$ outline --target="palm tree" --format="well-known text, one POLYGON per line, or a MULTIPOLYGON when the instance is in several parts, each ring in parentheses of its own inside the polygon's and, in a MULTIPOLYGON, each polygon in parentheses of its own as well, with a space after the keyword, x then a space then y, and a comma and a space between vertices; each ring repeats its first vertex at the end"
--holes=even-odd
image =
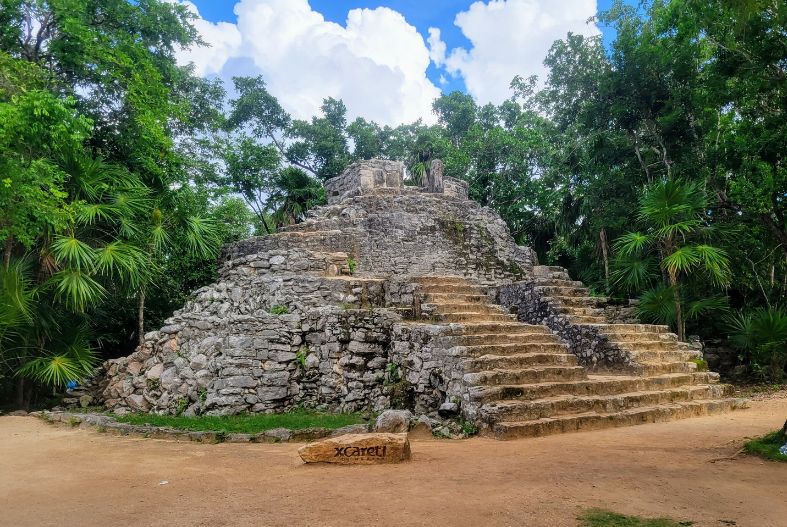
POLYGON ((274 177, 268 203, 272 218, 277 228, 302 221, 306 212, 310 209, 325 202, 325 191, 321 183, 297 167, 285 167, 274 177))
POLYGON ((645 228, 642 232, 630 232, 617 239, 614 245, 617 254, 615 271, 613 275, 614 283, 629 290, 646 290, 641 296, 640 311, 643 316, 663 322, 674 322, 680 339, 685 340, 685 320, 726 304, 720 297, 701 298, 687 303, 685 285, 688 279, 699 277, 715 287, 727 287, 730 279, 729 261, 725 251, 708 243, 710 232, 705 219, 708 208, 708 201, 702 189, 695 183, 677 179, 658 181, 646 187, 641 197, 639 207, 639 220, 645 228))

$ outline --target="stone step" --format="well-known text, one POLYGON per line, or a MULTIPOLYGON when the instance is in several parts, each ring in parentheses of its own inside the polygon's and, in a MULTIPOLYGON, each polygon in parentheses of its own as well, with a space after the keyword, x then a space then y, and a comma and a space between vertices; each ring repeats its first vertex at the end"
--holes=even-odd
POLYGON ((469 394, 472 399, 482 403, 495 400, 514 399, 521 399, 530 400, 560 395, 587 396, 611 395, 642 391, 655 391, 695 384, 709 384, 717 381, 719 376, 709 375, 710 371, 692 374, 680 373, 645 377, 630 375, 589 375, 587 379, 577 381, 557 382, 524 383, 520 385, 476 386, 469 390, 469 394))
POLYGON ((600 304, 606 303, 608 299, 605 297, 581 296, 549 296, 548 298, 556 304, 563 306, 594 307, 600 304))
POLYGON ((655 406, 699 399, 708 399, 715 396, 715 391, 709 386, 684 386, 665 390, 634 392, 613 395, 593 396, 582 396, 562 395, 533 400, 513 400, 495 401, 482 406, 480 413, 481 419, 488 423, 507 421, 529 421, 552 417, 593 412, 600 414, 614 413, 638 407, 655 406))
POLYGON ((697 351, 679 350, 642 350, 635 348, 630 351, 637 361, 644 362, 664 362, 687 361, 701 357, 701 352, 697 351))
POLYGON ((624 334, 635 332, 642 333, 655 333, 659 334, 670 333, 669 327, 665 325, 643 324, 634 324, 602 323, 592 325, 600 332, 611 335, 624 334))
POLYGON ((525 348, 529 346, 540 346, 546 344, 553 344, 557 347, 563 348, 567 347, 556 336, 549 333, 518 333, 508 334, 483 333, 479 334, 470 334, 441 337, 441 342, 449 345, 470 347, 491 346, 510 346, 513 348, 520 347, 525 348))
POLYGON ((463 335, 478 335, 501 334, 506 335, 539 333, 552 335, 550 331, 546 326, 526 324, 509 320, 504 322, 467 322, 451 324, 444 335, 450 336, 463 335))
POLYGON ((641 375, 652 376, 670 373, 691 373, 696 371, 697 366, 694 362, 678 361, 673 362, 641 362, 635 365, 634 369, 641 375))
POLYGON ((422 276, 418 276, 410 278, 410 282, 419 284, 430 285, 447 285, 451 284, 458 285, 464 285, 466 284, 473 285, 471 279, 465 277, 453 276, 445 276, 426 275, 422 276))
POLYGON ((505 314, 509 314, 500 306, 491 304, 479 303, 429 303, 428 306, 431 306, 436 309, 438 313, 444 314, 457 313, 482 313, 505 314))
POLYGON ((614 333, 602 332, 601 333, 607 336, 608 340, 613 343, 620 344, 624 344, 633 342, 652 341, 657 341, 675 344, 679 342, 677 339, 677 335, 673 333, 659 333, 657 334, 650 332, 630 331, 632 332, 618 332, 614 333))
POLYGON ((561 297, 589 297, 589 291, 586 287, 568 286, 564 286, 542 285, 538 284, 534 286, 534 291, 546 297, 552 298, 561 297))
POLYGON ((503 322, 516 320, 516 316, 503 313, 489 313, 467 312, 458 312, 456 313, 438 314, 437 316, 440 321, 447 322, 493 322, 498 321, 503 322))
POLYGON ((475 386, 482 385, 525 384, 537 382, 552 382, 581 380, 586 378, 586 370, 580 366, 543 366, 518 369, 492 370, 464 374, 464 381, 469 385, 475 386))
POLYGON ((534 274, 538 274, 545 271, 554 272, 562 272, 567 273, 567 269, 559 266, 554 266, 538 265, 533 267, 534 274))
POLYGON ((440 304, 461 303, 469 304, 470 303, 485 303, 489 300, 486 294, 473 294, 451 293, 434 293, 430 292, 425 294, 425 298, 428 302, 440 304))
POLYGON ((519 369, 530 366, 547 365, 566 365, 573 366, 577 365, 577 360, 574 355, 567 353, 519 353, 504 356, 494 355, 485 355, 463 361, 465 372, 477 372, 502 369, 519 369))
POLYGON ((606 322, 606 318, 602 316, 598 315, 568 315, 572 323, 581 325, 600 324, 606 322))
POLYGON ((435 285, 423 284, 421 286, 421 291, 427 295, 436 293, 451 294, 466 294, 485 295, 485 289, 479 286, 466 283, 464 284, 445 284, 441 285, 439 284, 435 285))
POLYGON ((537 287, 550 287, 569 288, 580 289, 588 291, 587 286, 582 282, 568 279, 554 278, 538 278, 537 276, 535 282, 537 287))
POLYGON ((652 350, 657 351, 661 350, 666 351, 678 351, 691 352, 696 351, 690 344, 677 341, 665 340, 652 340, 643 335, 641 340, 617 341, 609 340, 622 348, 640 351, 648 351, 652 350))
POLYGON ((572 315, 579 316, 598 316, 603 318, 603 309, 585 306, 557 305, 556 309, 559 313, 572 315))
POLYGON ((568 347, 556 339, 548 340, 545 338, 538 338, 535 342, 522 340, 521 342, 490 344, 486 343, 459 343, 451 348, 458 354, 470 357, 477 357, 487 355, 504 356, 515 355, 521 353, 530 353, 534 352, 560 354, 568 353, 568 347))
POLYGON ((595 412, 518 422, 514 421, 496 423, 488 433, 501 440, 548 435, 556 433, 564 433, 667 421, 677 419, 713 414, 732 410, 736 404, 735 399, 722 399, 720 400, 699 400, 630 409, 617 412, 600 414, 595 412))

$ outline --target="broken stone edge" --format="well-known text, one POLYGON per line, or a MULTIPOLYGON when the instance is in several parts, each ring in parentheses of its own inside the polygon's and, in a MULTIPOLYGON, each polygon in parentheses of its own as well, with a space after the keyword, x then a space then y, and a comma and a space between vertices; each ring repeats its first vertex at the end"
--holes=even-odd
POLYGON ((117 435, 181 441, 185 440, 203 443, 272 443, 289 442, 302 443, 349 434, 363 434, 369 432, 369 424, 359 424, 333 429, 319 427, 299 429, 276 428, 254 434, 238 433, 227 433, 219 431, 194 431, 148 425, 137 425, 119 422, 111 416, 95 413, 79 413, 55 411, 41 411, 28 414, 39 418, 49 423, 94 430, 117 435))

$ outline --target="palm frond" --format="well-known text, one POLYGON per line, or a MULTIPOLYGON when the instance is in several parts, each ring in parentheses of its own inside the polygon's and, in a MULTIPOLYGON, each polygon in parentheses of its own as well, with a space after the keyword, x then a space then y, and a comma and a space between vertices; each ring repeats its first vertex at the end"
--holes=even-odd
POLYGON ((85 310, 89 305, 97 303, 104 297, 106 292, 104 288, 86 272, 78 268, 68 268, 53 275, 49 281, 54 285, 56 297, 65 303, 69 308, 80 312, 85 310))
POLYGON ((205 259, 216 255, 220 244, 220 239, 218 235, 215 223, 211 219, 195 216, 191 216, 186 219, 186 238, 191 249, 205 259))
POLYGON ((627 291, 639 291, 648 286, 653 280, 658 266, 655 258, 648 256, 631 255, 633 256, 617 256, 613 262, 613 269, 611 275, 613 285, 617 288, 627 291))
POLYGON ((648 246, 652 240, 651 236, 638 232, 629 232, 616 239, 613 246, 617 253, 623 256, 631 256, 637 254, 641 254, 648 246))
POLYGON ((694 249, 699 258, 704 269, 715 285, 723 287, 729 285, 731 274, 728 255, 725 250, 708 245, 696 245, 694 249))
POLYGON ((676 315, 674 299, 674 290, 672 287, 661 285, 645 292, 640 296, 637 308, 637 314, 645 321, 663 324, 670 324, 674 323, 676 319, 676 315))
POLYGON ((51 250, 55 260, 59 263, 75 269, 91 269, 94 264, 95 258, 94 250, 88 245, 71 234, 64 236, 61 235, 57 236, 51 246, 51 250))
POLYGON ((122 282, 135 287, 139 284, 143 277, 145 272, 145 256, 142 250, 136 246, 122 241, 113 241, 98 249, 96 253, 96 272, 102 275, 112 277, 118 277, 122 282))
POLYGON ((729 310, 728 297, 717 295, 709 297, 690 301, 686 303, 686 319, 696 319, 714 313, 725 312, 729 310))
POLYGON ((687 273, 700 262, 700 258, 694 246, 687 245, 687 246, 678 247, 675 251, 665 257, 661 263, 662 268, 666 269, 670 274, 675 275, 682 273, 687 273))

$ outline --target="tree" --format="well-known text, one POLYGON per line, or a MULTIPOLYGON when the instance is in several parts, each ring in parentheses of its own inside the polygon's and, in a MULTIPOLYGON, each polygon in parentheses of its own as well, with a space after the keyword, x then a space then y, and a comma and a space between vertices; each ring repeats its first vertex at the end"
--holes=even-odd
POLYGON ((664 322, 674 322, 680 339, 685 340, 685 318, 719 306, 719 301, 704 299, 691 303, 685 310, 686 282, 697 275, 717 287, 726 287, 730 282, 729 260, 725 251, 708 243, 710 231, 704 217, 708 209, 708 201, 698 184, 676 180, 660 180, 647 187, 642 194, 639 209, 639 219, 645 228, 645 232, 630 232, 617 239, 614 245, 618 255, 615 277, 617 283, 633 289, 641 289, 662 281, 662 285, 645 291, 640 299, 642 315, 664 322))

